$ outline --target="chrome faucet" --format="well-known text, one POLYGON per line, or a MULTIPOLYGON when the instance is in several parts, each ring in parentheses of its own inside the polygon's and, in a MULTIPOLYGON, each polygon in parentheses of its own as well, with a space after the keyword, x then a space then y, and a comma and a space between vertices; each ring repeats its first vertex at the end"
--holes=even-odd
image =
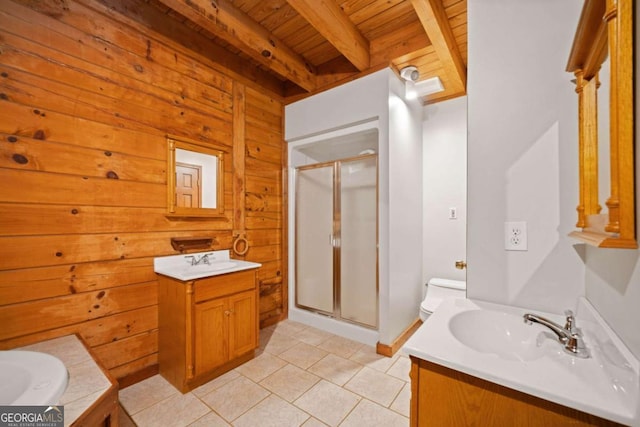
POLYGON ((210 265, 210 261, 208 255, 210 254, 205 254, 200 257, 195 256, 191 255, 185 256, 185 259, 190 259, 190 265, 194 266, 197 265, 203 264, 210 265))
POLYGON ((575 326, 575 318, 573 312, 570 310, 565 311, 566 321, 564 327, 546 318, 530 313, 526 313, 523 317, 526 324, 538 323, 550 329, 557 337, 559 342, 564 345, 564 351, 579 358, 588 358, 589 356, 588 350, 584 346, 581 338, 581 334, 575 326))

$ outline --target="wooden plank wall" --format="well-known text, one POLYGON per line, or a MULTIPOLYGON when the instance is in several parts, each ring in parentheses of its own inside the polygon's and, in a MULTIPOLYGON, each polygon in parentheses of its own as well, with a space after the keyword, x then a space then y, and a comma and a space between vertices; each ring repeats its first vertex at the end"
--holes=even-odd
POLYGON ((157 284, 152 257, 176 254, 170 244, 170 237, 214 237, 214 250, 231 248, 234 230, 244 231, 251 246, 244 259, 264 263, 258 274, 261 286, 261 327, 286 317, 286 278, 284 186, 283 109, 282 99, 223 74, 215 63, 94 0, 1 0, 0 13, 0 350, 78 332, 117 379, 128 379, 154 370, 157 364, 157 284), (166 192, 166 133, 227 147, 225 167, 225 218, 214 220, 170 220, 165 216, 166 192))

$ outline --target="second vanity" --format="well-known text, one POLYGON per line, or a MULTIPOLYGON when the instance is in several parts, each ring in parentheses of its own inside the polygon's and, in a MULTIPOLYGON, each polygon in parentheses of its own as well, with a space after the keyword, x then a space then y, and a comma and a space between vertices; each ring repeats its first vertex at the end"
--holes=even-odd
POLYGON ((565 320, 561 316, 472 300, 446 300, 406 343, 403 349, 412 358, 411 381, 412 385, 411 426, 519 425, 536 426, 558 425, 587 426, 631 425, 640 426, 640 391, 637 361, 618 339, 585 299, 580 299, 575 320, 589 354, 588 358, 577 357, 564 351, 563 346, 549 329, 539 324, 524 324, 523 313, 540 314, 560 325, 565 320))
POLYGON ((229 258, 229 251, 215 251, 184 255, 171 256, 154 259, 154 266, 159 282, 159 373, 178 389, 184 393, 228 371, 253 358, 258 344, 259 319, 258 314, 258 290, 255 271, 261 264, 229 258))

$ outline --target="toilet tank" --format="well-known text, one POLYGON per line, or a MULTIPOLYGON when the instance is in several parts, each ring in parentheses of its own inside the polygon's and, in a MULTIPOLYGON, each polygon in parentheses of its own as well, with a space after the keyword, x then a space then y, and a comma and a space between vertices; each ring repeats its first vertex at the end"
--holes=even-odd
POLYGON ((437 278, 433 278, 428 281, 426 295, 422 304, 421 303, 421 308, 431 313, 437 308, 444 299, 449 298, 466 298, 466 281, 437 278))

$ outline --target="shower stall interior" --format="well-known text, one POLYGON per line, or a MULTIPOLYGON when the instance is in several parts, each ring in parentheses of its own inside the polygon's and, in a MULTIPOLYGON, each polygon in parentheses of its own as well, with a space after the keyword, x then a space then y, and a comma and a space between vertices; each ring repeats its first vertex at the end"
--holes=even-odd
MULTIPOLYGON (((360 150, 350 157, 318 162, 309 162, 295 169, 295 303, 296 307, 375 330, 378 326, 378 243, 377 156, 371 148, 360 150)), ((377 133, 373 136, 377 144, 377 133)), ((352 145, 351 150, 359 146, 352 145)))

